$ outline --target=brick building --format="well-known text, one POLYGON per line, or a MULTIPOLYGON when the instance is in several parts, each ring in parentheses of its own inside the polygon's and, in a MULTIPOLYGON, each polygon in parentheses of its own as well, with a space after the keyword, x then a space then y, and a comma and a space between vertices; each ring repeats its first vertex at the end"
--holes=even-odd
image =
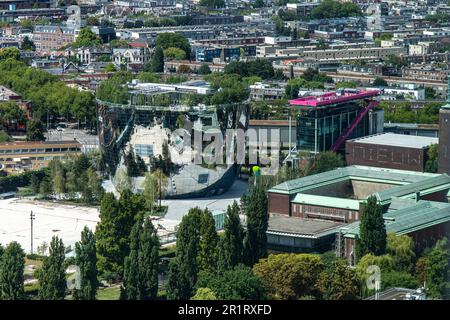
MULTIPOLYGON (((374 195, 386 214, 392 211, 412 206, 418 203, 429 203, 433 210, 444 210, 438 214, 450 217, 450 205, 447 205, 447 194, 450 188, 450 177, 445 174, 436 174, 355 165, 284 182, 268 190, 268 203, 269 225, 267 233, 268 237, 268 246, 273 249, 282 251, 305 252, 321 252, 341 248, 342 239, 338 240, 339 231, 360 220, 360 204, 365 201, 369 196, 374 195)), ((338 254, 350 259, 352 250, 343 248, 338 254)), ((417 231, 426 229, 430 222, 423 217, 424 224, 420 225, 419 217, 417 231)), ((414 239, 419 244, 425 240, 421 238, 422 233, 418 232, 414 239)), ((437 226, 436 237, 446 230, 444 226, 437 226)), ((436 226, 441 224, 437 218, 436 226)), ((407 217, 405 212, 402 219, 407 217)), ((434 231, 420 231, 424 232, 436 232, 434 231)))
POLYGON ((345 154, 345 159, 348 165, 363 165, 387 168, 408 170, 421 172, 425 171, 425 165, 428 158, 428 149, 433 144, 438 144, 439 139, 434 137, 411 136, 391 133, 384 133, 350 140, 346 141, 345 154))
POLYGON ((76 37, 75 29, 60 26, 46 25, 42 25, 40 26, 36 26, 33 33, 33 40, 36 46, 36 52, 42 54, 49 54, 52 52, 57 51, 63 47, 74 42, 76 37))

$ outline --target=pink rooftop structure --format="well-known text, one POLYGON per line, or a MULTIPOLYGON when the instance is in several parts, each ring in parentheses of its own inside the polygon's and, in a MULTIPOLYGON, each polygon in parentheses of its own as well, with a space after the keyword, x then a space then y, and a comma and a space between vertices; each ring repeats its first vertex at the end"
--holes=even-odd
POLYGON ((343 89, 333 92, 328 92, 318 96, 308 96, 295 99, 289 101, 290 105, 299 106, 307 106, 314 107, 325 106, 345 102, 347 101, 363 99, 373 97, 379 95, 380 91, 378 90, 369 90, 347 89, 343 89))

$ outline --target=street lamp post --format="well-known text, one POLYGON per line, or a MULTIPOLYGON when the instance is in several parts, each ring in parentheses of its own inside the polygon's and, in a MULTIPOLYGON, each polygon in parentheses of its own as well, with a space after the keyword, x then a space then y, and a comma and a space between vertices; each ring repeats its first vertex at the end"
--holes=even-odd
POLYGON ((35 215, 31 209, 30 217, 31 227, 31 254, 33 254, 33 222, 35 218, 35 215))

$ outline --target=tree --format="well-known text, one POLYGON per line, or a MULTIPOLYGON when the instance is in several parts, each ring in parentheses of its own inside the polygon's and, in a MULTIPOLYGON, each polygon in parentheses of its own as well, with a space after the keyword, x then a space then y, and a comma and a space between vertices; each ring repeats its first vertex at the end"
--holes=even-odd
POLYGON ((388 86, 388 83, 383 78, 377 77, 376 77, 373 82, 372 85, 378 87, 384 87, 388 86))
POLYGON ((402 288, 417 289, 420 285, 416 278, 412 274, 405 272, 392 271, 388 272, 381 272, 381 290, 385 290, 389 288, 400 287, 402 288))
POLYGON ((178 227, 177 236, 176 257, 169 266, 168 295, 168 299, 181 300, 186 300, 192 298, 194 287, 197 281, 197 276, 199 269, 197 260, 198 258, 200 238, 200 228, 202 211, 198 208, 194 208, 189 210, 188 214, 184 216, 178 227))
POLYGON ((27 36, 25 36, 23 40, 21 45, 21 49, 25 51, 35 51, 36 47, 33 41, 27 36))
POLYGON ((20 60, 20 51, 18 48, 12 47, 8 47, 0 49, 0 61, 5 60, 11 59, 14 60, 20 60))
POLYGON ((311 16, 315 19, 339 18, 352 16, 356 16, 361 15, 361 11, 357 4, 349 3, 341 3, 337 1, 333 0, 325 0, 320 3, 321 4, 312 10, 311 16))
POLYGON ((3 130, 0 130, 0 143, 5 142, 11 141, 11 137, 3 130))
POLYGON ((416 273, 419 274, 419 281, 425 282, 427 295, 431 298, 442 298, 446 287, 446 280, 449 268, 449 261, 450 256, 448 248, 448 242, 447 238, 439 239, 433 248, 425 252, 423 257, 419 259, 416 268, 416 273), (421 271, 420 265, 423 265, 421 271))
POLYGON ((386 253, 390 255, 394 259, 395 267, 395 271, 401 272, 405 272, 409 273, 413 272, 416 260, 416 255, 414 251, 414 243, 411 237, 407 235, 397 235, 393 233, 387 233, 387 240, 386 253))
POLYGON ((78 34, 78 35, 75 42, 73 42, 71 46, 74 48, 97 46, 101 45, 102 43, 101 39, 89 28, 82 28, 78 34))
POLYGON ((28 124, 27 127, 27 132, 26 137, 27 141, 41 141, 45 140, 45 137, 43 133, 44 130, 42 122, 39 120, 32 119, 28 124))
POLYGON ((34 195, 39 193, 39 179, 36 174, 32 174, 31 178, 30 179, 30 188, 34 195))
POLYGON ((53 191, 57 194, 61 194, 65 193, 65 178, 64 169, 61 163, 62 162, 57 161, 54 168, 52 168, 52 179, 53 191))
POLYGON ((189 58, 190 57, 191 49, 188 39, 178 33, 165 32, 159 34, 156 39, 156 47, 160 47, 164 50, 165 49, 172 48, 176 48, 180 49, 184 51, 187 58, 189 58))
POLYGON ((81 233, 81 240, 75 244, 75 261, 80 271, 80 288, 75 290, 73 295, 75 300, 95 300, 98 287, 99 287, 99 282, 97 278, 98 274, 97 267, 96 242, 94 234, 86 225, 81 233))
POLYGON ((122 167, 118 169, 113 181, 114 181, 115 187, 117 191, 121 194, 127 190, 130 190, 132 187, 132 182, 129 175, 127 174, 127 170, 122 167))
POLYGON ((225 270, 230 269, 243 262, 243 250, 244 230, 241 224, 239 213, 239 205, 235 200, 232 205, 227 208, 224 224, 224 233, 219 242, 219 269, 225 270))
POLYGON ((187 65, 184 64, 180 65, 177 72, 180 73, 186 74, 188 73, 192 73, 192 72, 191 68, 187 65))
POLYGON ((20 123, 24 123, 26 120, 25 114, 23 110, 21 109, 17 103, 11 101, 7 101, 9 102, 0 103, 0 125, 5 124, 20 123))
POLYGON ((242 197, 242 202, 244 211, 247 217, 247 228, 244 240, 244 260, 247 266, 253 266, 258 260, 267 256, 267 235, 266 233, 268 225, 267 199, 264 188, 256 187, 251 190, 249 194, 242 197))
POLYGON ((431 87, 425 87, 425 99, 434 99, 436 98, 436 94, 437 94, 435 89, 431 87))
POLYGON ((152 300, 157 298, 159 265, 160 260, 159 253, 160 245, 156 230, 148 217, 144 223, 143 229, 140 238, 141 242, 139 256, 139 263, 140 275, 142 283, 141 290, 141 298, 144 300, 152 300))
POLYGON ((141 283, 139 265, 140 235, 142 228, 142 221, 137 221, 133 228, 131 232, 130 239, 130 250, 129 255, 125 258, 124 265, 123 284, 121 288, 121 300, 138 300, 140 296, 140 287, 141 283))
POLYGON ((248 267, 241 264, 232 269, 222 272, 224 273, 217 274, 206 272, 201 272, 196 286, 199 288, 210 288, 216 297, 221 300, 260 300, 265 299, 266 296, 264 287, 261 279, 254 274, 251 268, 248 267))
POLYGON ((168 48, 163 50, 164 56, 166 58, 177 60, 184 60, 186 57, 186 52, 183 50, 179 48, 174 47, 170 47, 168 48))
POLYGON ((97 226, 95 232, 97 255, 97 267, 101 275, 105 278, 111 280, 116 279, 120 279, 123 271, 123 262, 124 256, 122 255, 121 248, 123 245, 124 240, 119 237, 119 230, 120 227, 117 222, 117 218, 119 214, 119 204, 112 193, 106 193, 103 197, 100 206, 100 221, 97 226))
POLYGON ((358 258, 370 253, 371 253, 377 256, 385 254, 387 243, 387 238, 385 225, 383 217, 383 209, 381 205, 377 203, 377 198, 373 196, 368 197, 366 202, 361 204, 361 217, 359 229, 359 235, 357 248, 358 248, 356 255, 358 258))
POLYGON ((49 250, 50 255, 44 258, 42 267, 38 273, 39 287, 38 296, 40 300, 64 300, 66 289, 65 268, 64 264, 65 258, 65 248, 62 240, 53 235, 49 250))
POLYGON ((352 300, 356 299, 360 291, 359 284, 359 279, 355 270, 349 267, 346 261, 342 260, 338 260, 334 262, 334 266, 325 271, 320 274, 317 285, 322 294, 322 298, 326 300, 352 300))
POLYGON ((324 269, 324 265, 319 255, 309 254, 271 254, 266 258, 259 261, 253 268, 254 273, 261 279, 267 291, 273 298, 285 300, 290 300, 297 299, 303 296, 307 296, 320 297, 320 292, 317 287, 319 277, 324 269))
POLYGON ((200 0, 199 5, 205 7, 217 9, 217 8, 221 8, 225 7, 225 1, 223 0, 200 0))
POLYGON ((144 71, 149 72, 163 72, 164 70, 164 57, 163 48, 159 46, 157 46, 153 55, 153 56, 150 61, 145 66, 144 71))
POLYGON ((218 299, 215 293, 209 288, 198 288, 195 295, 193 296, 191 300, 218 300, 218 299))
POLYGON ((320 82, 331 83, 333 82, 332 78, 328 77, 326 74, 322 73, 320 73, 317 69, 311 68, 307 68, 303 73, 301 76, 301 78, 309 82, 320 82))
POLYGON ((358 86, 358 84, 356 82, 352 81, 341 81, 343 82, 338 82, 336 85, 336 89, 345 88, 357 88, 358 86))
POLYGON ((331 151, 328 151, 319 153, 316 157, 311 159, 308 164, 306 171, 309 174, 316 174, 329 171, 340 167, 344 166, 345 163, 341 155, 335 153, 331 151))
POLYGON ((44 177, 40 183, 39 190, 39 194, 45 197, 47 197, 51 194, 52 190, 52 186, 48 178, 49 177, 44 177))
POLYGON ((202 75, 206 75, 211 73, 211 70, 208 64, 205 63, 201 65, 197 72, 198 72, 198 74, 202 75))
POLYGON ((158 180, 156 176, 155 175, 148 172, 145 176, 144 185, 144 189, 143 193, 146 203, 146 207, 151 213, 158 198, 159 192, 158 180))
POLYGON ((100 23, 99 19, 97 17, 93 16, 90 16, 86 18, 86 25, 89 26, 98 26, 100 23))
POLYGON ((439 145, 437 144, 431 144, 426 153, 427 157, 427 159, 425 165, 425 172, 437 173, 438 167, 438 155, 439 145))
POLYGON ((113 63, 109 63, 105 66, 104 71, 108 73, 112 73, 117 71, 116 67, 113 63))
POLYGON ((19 300, 23 298, 24 294, 24 276, 25 254, 21 246, 17 242, 13 241, 5 248, 2 254, 0 254, 0 300, 19 300))
POLYGON ((215 226, 215 221, 211 213, 207 208, 201 213, 200 226, 200 236, 199 251, 198 260, 199 270, 212 271, 216 271, 217 255, 217 246, 219 239, 215 226))

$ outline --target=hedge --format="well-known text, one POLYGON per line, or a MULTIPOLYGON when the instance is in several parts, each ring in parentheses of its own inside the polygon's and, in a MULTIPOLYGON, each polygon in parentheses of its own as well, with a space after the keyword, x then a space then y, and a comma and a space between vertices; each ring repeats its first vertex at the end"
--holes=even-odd
POLYGON ((15 191, 20 187, 25 187, 30 184, 30 180, 33 175, 36 175, 39 181, 43 179, 46 174, 48 170, 47 168, 43 168, 38 170, 27 171, 23 173, 15 175, 9 175, 4 177, 0 177, 0 193, 15 191))

